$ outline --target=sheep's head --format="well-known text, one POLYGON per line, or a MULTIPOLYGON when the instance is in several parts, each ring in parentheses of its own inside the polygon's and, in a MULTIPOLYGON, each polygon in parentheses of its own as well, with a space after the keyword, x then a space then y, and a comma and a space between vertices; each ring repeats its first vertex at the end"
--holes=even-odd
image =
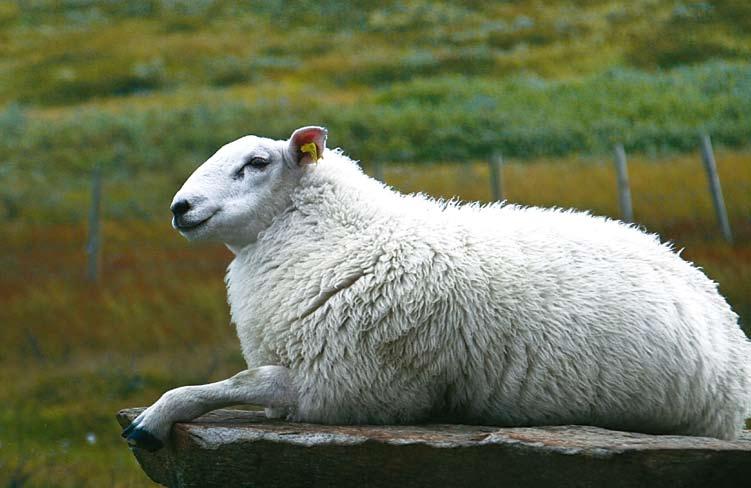
POLYGON ((272 219, 289 205, 291 192, 295 187, 305 167, 320 158, 325 148, 327 131, 323 128, 310 126, 297 129, 287 141, 275 140, 253 136, 246 136, 223 146, 191 175, 174 197, 171 205, 173 227, 189 240, 210 240, 223 242, 235 251, 255 241, 260 231, 268 227, 272 219))

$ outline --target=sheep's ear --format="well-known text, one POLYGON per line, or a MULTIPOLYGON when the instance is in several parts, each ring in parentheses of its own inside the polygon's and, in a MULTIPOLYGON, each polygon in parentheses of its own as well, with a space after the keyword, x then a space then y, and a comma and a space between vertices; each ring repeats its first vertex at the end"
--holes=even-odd
POLYGON ((295 130, 291 136, 289 142, 289 151, 292 156, 294 161, 299 165, 315 163, 321 158, 326 147, 327 130, 325 128, 316 126, 307 126, 295 130))

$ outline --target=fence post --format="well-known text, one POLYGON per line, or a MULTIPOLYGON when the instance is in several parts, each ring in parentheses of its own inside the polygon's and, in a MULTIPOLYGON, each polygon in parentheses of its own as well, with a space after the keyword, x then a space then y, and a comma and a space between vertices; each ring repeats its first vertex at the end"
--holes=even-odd
POLYGON ((384 176, 383 162, 377 159, 376 158, 373 162, 373 177, 378 180, 385 183, 384 176))
POLYGON ((493 201, 501 201, 503 198, 503 176, 502 172, 503 166, 503 159, 501 153, 496 153, 490 158, 489 163, 490 177, 491 195, 493 201))
POLYGON ((456 181, 459 188, 457 190, 457 195, 461 193, 461 189, 467 188, 471 188, 475 182, 474 179, 474 169, 472 161, 466 159, 460 163, 452 165, 455 170, 460 173, 456 176, 456 181))
POLYGON ((88 256, 86 277, 89 281, 94 282, 98 281, 99 275, 100 245, 101 245, 100 236, 101 191, 102 185, 101 165, 98 161, 94 167, 92 173, 92 183, 88 225, 88 238, 86 250, 88 256))
POLYGON ((633 222, 633 214, 632 201, 628 176, 627 161, 625 150, 622 144, 618 143, 614 149, 615 162, 617 178, 617 184, 619 199, 619 203, 622 220, 626 222, 633 222))
POLYGON ((717 217, 724 239, 731 244, 733 240, 728 217, 723 197, 710 137, 707 133, 703 133, 700 138, 701 142, 701 151, 703 163, 706 171, 710 190, 717 217))

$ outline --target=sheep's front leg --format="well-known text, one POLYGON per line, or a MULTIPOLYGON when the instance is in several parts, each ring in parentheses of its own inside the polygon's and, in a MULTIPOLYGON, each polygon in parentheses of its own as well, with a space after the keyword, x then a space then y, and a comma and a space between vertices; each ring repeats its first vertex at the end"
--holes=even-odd
POLYGON ((243 404, 257 404, 272 409, 276 412, 294 407, 298 401, 291 382, 288 369, 281 366, 264 366, 243 371, 228 379, 214 383, 176 388, 167 392, 155 403, 139 415, 122 433, 130 445, 153 451, 160 449, 166 441, 173 423, 179 421, 188 421, 212 410, 232 405, 243 404))

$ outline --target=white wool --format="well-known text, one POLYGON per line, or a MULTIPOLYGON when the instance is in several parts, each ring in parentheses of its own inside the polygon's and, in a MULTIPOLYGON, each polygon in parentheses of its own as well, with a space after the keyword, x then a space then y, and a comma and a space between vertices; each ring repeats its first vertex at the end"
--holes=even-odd
POLYGON ((227 272, 228 298, 248 367, 279 365, 288 368, 299 399, 291 415, 294 420, 329 423, 402 423, 436 420, 502 425, 588 424, 617 429, 735 438, 751 406, 751 348, 728 304, 718 293, 716 284, 654 237, 623 223, 572 211, 503 205, 456 204, 397 192, 364 175, 357 165, 338 151, 326 150, 322 161, 307 168, 290 195, 291 205, 274 217, 254 242, 238 250, 227 272))

